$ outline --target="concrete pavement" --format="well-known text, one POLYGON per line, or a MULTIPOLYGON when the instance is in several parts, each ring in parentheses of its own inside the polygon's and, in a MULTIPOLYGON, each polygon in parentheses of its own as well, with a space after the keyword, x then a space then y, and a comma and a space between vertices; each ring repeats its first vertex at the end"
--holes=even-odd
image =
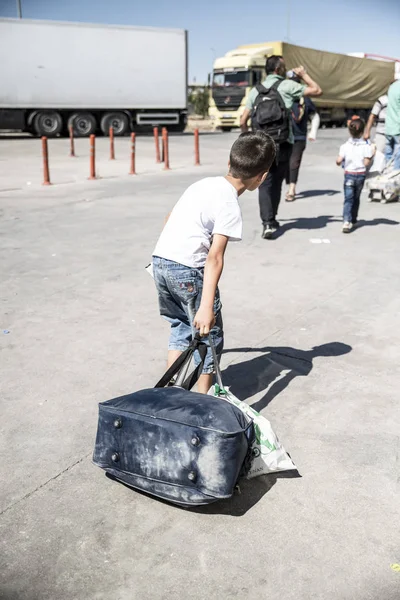
MULTIPOLYGON (((306 150, 299 188, 304 196, 293 204, 281 204, 282 235, 275 241, 261 240, 256 193, 241 196, 245 227, 243 243, 229 246, 222 286, 227 349, 223 356, 224 380, 240 398, 247 399, 268 417, 299 468, 301 477, 269 476, 246 482, 231 501, 193 510, 183 510, 152 499, 110 481, 91 462, 99 401, 155 384, 163 370, 169 329, 159 317, 153 283, 145 270, 164 217, 186 186, 200 177, 223 173, 234 134, 201 136, 202 167, 193 167, 192 136, 176 136, 171 143, 171 173, 154 164, 152 138, 138 138, 143 152, 137 178, 126 176, 128 140, 118 140, 116 165, 108 163, 107 140, 99 140, 103 179, 93 182, 86 181, 86 162, 66 156, 68 140, 52 140, 54 187, 42 188, 38 139, 0 139, 1 361, 1 396, 0 597, 9 600, 223 600, 233 598, 280 600, 397 600, 400 596, 400 575, 390 565, 400 563, 399 488, 400 420, 398 406, 400 305, 398 260, 400 204, 368 204, 363 193, 360 228, 348 236, 341 234, 342 174, 333 161, 346 132, 327 130, 306 150)), ((77 150, 85 152, 87 140, 80 140, 77 150)))

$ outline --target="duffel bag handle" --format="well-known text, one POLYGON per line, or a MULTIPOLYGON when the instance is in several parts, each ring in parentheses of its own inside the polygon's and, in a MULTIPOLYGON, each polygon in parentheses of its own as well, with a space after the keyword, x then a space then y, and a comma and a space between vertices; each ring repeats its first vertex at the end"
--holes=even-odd
POLYGON ((200 363, 196 368, 183 382, 179 387, 189 390, 194 386, 201 374, 207 352, 207 345, 201 341, 200 335, 196 334, 190 345, 177 359, 166 372, 155 386, 156 388, 167 386, 175 375, 189 365, 193 355, 196 350, 200 353, 200 363))

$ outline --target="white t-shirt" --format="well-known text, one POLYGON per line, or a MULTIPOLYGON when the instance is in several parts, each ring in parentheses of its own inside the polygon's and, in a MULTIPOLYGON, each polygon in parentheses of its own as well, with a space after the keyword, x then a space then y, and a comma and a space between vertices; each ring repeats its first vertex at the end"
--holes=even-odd
POLYGON ((371 112, 376 118, 376 133, 385 134, 385 125, 387 106, 388 102, 388 98, 387 94, 380 97, 375 103, 371 111, 371 112))
POLYGON ((173 209, 154 250, 153 256, 158 256, 190 267, 199 268, 204 267, 211 244, 213 234, 221 234, 229 237, 229 241, 240 241, 242 237, 242 220, 237 191, 224 177, 211 177, 203 179, 192 185, 185 191, 173 209))
POLYGON ((361 139, 350 138, 347 142, 340 147, 339 155, 344 161, 344 166, 345 172, 356 173, 366 173, 366 167, 364 164, 364 158, 372 158, 373 152, 371 145, 365 140, 361 139))

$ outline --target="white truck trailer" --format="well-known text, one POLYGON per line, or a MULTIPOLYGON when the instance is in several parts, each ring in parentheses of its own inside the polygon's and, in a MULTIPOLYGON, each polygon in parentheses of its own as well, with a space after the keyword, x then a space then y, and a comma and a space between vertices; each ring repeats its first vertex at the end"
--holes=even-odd
POLYGON ((17 130, 51 137, 65 133, 72 124, 76 136, 88 136, 99 131, 106 135, 112 125, 115 135, 125 135, 129 130, 138 131, 158 125, 167 127, 170 131, 183 131, 187 121, 187 31, 178 29, 96 25, 79 23, 7 19, 0 19, 0 129, 17 130))

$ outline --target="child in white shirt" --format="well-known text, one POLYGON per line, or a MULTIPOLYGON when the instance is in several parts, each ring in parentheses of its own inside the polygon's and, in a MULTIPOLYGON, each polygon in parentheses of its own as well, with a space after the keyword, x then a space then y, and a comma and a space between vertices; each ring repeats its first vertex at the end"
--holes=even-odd
MULTIPOLYGON (((194 328, 203 336, 211 335, 218 357, 223 350, 223 330, 218 283, 223 270, 225 249, 229 240, 240 241, 242 236, 242 220, 238 197, 246 190, 255 191, 265 179, 275 158, 275 145, 271 137, 263 131, 242 133, 231 148, 228 174, 224 177, 212 177, 201 180, 188 188, 174 207, 161 234, 153 254, 153 272, 158 293, 160 313, 171 325, 168 356, 168 367, 172 365, 178 357, 191 343, 194 328)), ((211 350, 209 347, 198 385, 199 393, 207 393, 212 384, 214 365, 211 350)))
POLYGON ((348 141, 340 147, 339 154, 336 160, 336 165, 344 167, 344 196, 343 225, 342 229, 343 233, 347 233, 351 232, 357 222, 361 194, 365 180, 367 168, 371 165, 372 159, 374 155, 374 150, 368 141, 363 139, 365 124, 364 120, 355 115, 348 122, 348 126, 350 137, 348 141))

